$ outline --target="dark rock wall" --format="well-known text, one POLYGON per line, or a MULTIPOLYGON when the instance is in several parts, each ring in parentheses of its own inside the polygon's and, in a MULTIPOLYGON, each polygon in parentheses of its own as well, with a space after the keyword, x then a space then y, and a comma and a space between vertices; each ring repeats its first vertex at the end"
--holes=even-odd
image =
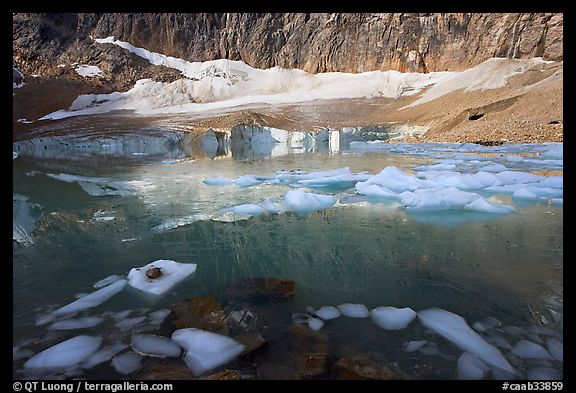
POLYGON ((203 61, 224 58, 242 60, 253 67, 262 68, 277 66, 303 69, 312 73, 329 71, 356 72, 383 70, 415 71, 422 72, 466 69, 492 57, 506 57, 523 58, 540 56, 552 60, 563 60, 563 15, 548 13, 450 13, 416 14, 386 13, 382 14, 356 13, 334 14, 263 14, 245 13, 205 14, 143 14, 16 14, 13 18, 13 44, 15 64, 27 68, 33 68, 40 64, 54 64, 60 61, 94 58, 103 50, 102 45, 93 44, 89 37, 102 38, 112 35, 139 47, 192 61, 203 61))

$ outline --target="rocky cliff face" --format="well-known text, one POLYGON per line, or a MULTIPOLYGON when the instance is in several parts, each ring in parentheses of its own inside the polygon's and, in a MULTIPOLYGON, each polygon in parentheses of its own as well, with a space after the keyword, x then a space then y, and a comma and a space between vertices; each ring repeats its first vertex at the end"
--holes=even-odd
MULTIPOLYGON (((101 38, 112 35, 139 47, 192 61, 203 61, 224 58, 243 61, 254 67, 263 68, 278 66, 289 68, 300 68, 313 73, 330 71, 357 72, 376 70, 390 70, 427 72, 465 69, 492 57, 524 58, 541 56, 551 60, 561 60, 563 56, 563 15, 548 13, 485 14, 479 13, 407 14, 396 13, 374 14, 365 13, 327 14, 253 14, 247 13, 199 14, 17 14, 13 16, 13 45, 15 65, 29 73, 36 73, 40 67, 53 66, 60 62, 86 61, 106 58, 111 70, 128 55, 117 48, 107 48, 93 43, 90 37, 101 38)), ((138 78, 145 77, 138 71, 138 78)))

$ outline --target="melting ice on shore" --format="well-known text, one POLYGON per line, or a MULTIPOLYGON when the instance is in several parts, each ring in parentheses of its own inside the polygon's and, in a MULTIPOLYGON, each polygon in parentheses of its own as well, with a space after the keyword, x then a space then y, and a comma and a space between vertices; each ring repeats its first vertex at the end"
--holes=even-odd
POLYGON ((244 351, 245 346, 229 337, 214 333, 194 328, 178 329, 172 335, 172 339, 182 347, 186 351, 184 359, 187 365, 191 369, 196 377, 211 369, 218 367, 227 363, 234 359, 244 351))
POLYGON ((480 335, 470 328, 466 321, 458 315, 442 309, 435 308, 431 308, 417 312, 418 317, 424 326, 434 331, 464 350, 476 356, 488 364, 511 375, 518 375, 517 371, 513 368, 499 350, 485 341, 480 335))
POLYGON ((75 313, 86 309, 95 307, 103 303, 116 294, 123 290, 127 282, 127 281, 123 279, 115 282, 107 286, 89 294, 77 300, 76 301, 58 309, 53 312, 53 316, 61 316, 67 314, 75 313))
POLYGON ((62 342, 43 351, 34 356, 25 363, 24 367, 30 369, 46 370, 66 368, 77 364, 81 362, 97 351, 100 347, 102 343, 102 338, 100 337, 81 335, 62 342))
POLYGON ((157 260, 139 268, 132 268, 128 275, 128 282, 130 286, 154 295, 160 295, 167 292, 175 285, 196 271, 197 264, 185 263, 181 263, 170 260, 157 260), (153 279, 147 277, 146 272, 153 267, 160 268, 162 273, 160 277, 153 279))
POLYGON ((416 313, 410 308, 401 308, 401 309, 393 307, 378 307, 371 310, 371 317, 374 323, 384 330, 397 330, 406 328, 412 321, 416 317, 416 313))

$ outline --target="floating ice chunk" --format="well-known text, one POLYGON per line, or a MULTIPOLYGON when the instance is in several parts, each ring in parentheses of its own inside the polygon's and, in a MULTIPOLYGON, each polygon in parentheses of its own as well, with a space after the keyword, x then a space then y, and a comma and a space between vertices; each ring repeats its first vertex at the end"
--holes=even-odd
POLYGON ((364 173, 359 174, 344 174, 332 176, 315 178, 313 179, 307 179, 299 180, 298 183, 312 188, 336 187, 343 188, 348 188, 352 187, 359 181, 365 181, 372 177, 372 174, 364 173))
POLYGON ((403 343, 402 348, 402 350, 409 353, 414 352, 418 350, 426 344, 429 342, 425 340, 420 340, 418 341, 412 341, 403 343))
POLYGON ((481 166, 481 170, 487 172, 501 172, 506 171, 509 169, 507 167, 501 164, 487 164, 489 165, 485 165, 481 166))
POLYGON ((42 370, 61 369, 75 365, 81 362, 90 356, 98 350, 103 342, 101 337, 81 335, 62 342, 43 351, 34 356, 25 363, 24 367, 30 369, 42 370))
POLYGON ((546 339, 546 346, 550 354, 558 361, 563 362, 563 343, 557 339, 550 337, 546 339))
POLYGON ((495 174, 496 178, 503 184, 517 184, 534 183, 543 180, 543 177, 529 173, 517 171, 505 171, 495 174))
POLYGON ((526 370, 526 380, 562 380, 562 373, 558 370, 553 368, 547 367, 536 367, 526 370))
POLYGON ((162 357, 178 357, 181 353, 181 348, 174 342, 168 338, 156 335, 142 334, 133 334, 131 340, 131 347, 137 352, 143 355, 162 357))
POLYGON ((513 336, 518 336, 524 333, 524 329, 521 328, 516 326, 507 326, 503 327, 503 329, 506 334, 513 336))
POLYGON ((556 335, 556 331, 555 333, 554 330, 541 326, 537 325, 532 325, 528 327, 528 331, 537 334, 549 336, 553 336, 556 335))
POLYGON ((146 318, 145 316, 141 316, 139 317, 129 318, 122 320, 121 320, 114 325, 122 331, 126 331, 130 330, 145 320, 146 318))
POLYGON ((148 317, 148 321, 152 324, 156 326, 157 326, 161 325, 168 315, 170 315, 172 311, 168 309, 161 309, 156 311, 149 314, 148 317))
POLYGON ((243 204, 224 209, 221 210, 224 212, 231 212, 235 214, 245 215, 250 216, 258 216, 267 212, 267 209, 266 209, 260 205, 256 204, 243 204))
POLYGON ((131 242, 139 239, 139 237, 137 237, 133 238, 121 239, 122 244, 123 243, 127 242, 131 242))
POLYGON ((491 341, 497 346, 504 349, 509 350, 513 347, 510 344, 504 337, 499 334, 492 332, 491 332, 487 334, 490 341, 491 341))
POLYGON ((563 188, 563 176, 549 176, 534 185, 540 187, 553 188, 563 188))
POLYGON ((464 319, 458 315, 438 308, 430 308, 416 313, 423 325, 441 335, 462 349, 478 357, 485 362, 508 373, 517 375, 517 371, 512 368, 512 367, 497 348, 486 342, 483 338, 470 328, 464 319))
POLYGON ((97 317, 84 317, 82 318, 72 319, 56 322, 47 327, 50 330, 70 330, 77 329, 88 328, 96 326, 101 323, 104 319, 97 317))
POLYGON ((324 320, 328 320, 332 319, 337 318, 342 314, 340 312, 336 307, 332 306, 324 306, 318 310, 315 311, 316 316, 324 320))
POLYGON ((539 197, 530 191, 526 188, 523 187, 518 189, 513 193, 513 198, 524 199, 539 199, 539 197))
POLYGON ((115 370, 119 373, 126 375, 130 374, 136 371, 141 368, 141 364, 142 356, 136 353, 132 352, 129 352, 113 357, 111 364, 115 370))
POLYGON ((119 281, 122 277, 118 275, 111 275, 109 276, 96 282, 93 286, 95 288, 101 288, 109 285, 117 281, 119 281))
POLYGON ((547 350, 540 345, 526 340, 521 340, 512 348, 511 352, 517 356, 524 358, 550 359, 552 359, 551 355, 547 351, 547 350))
MULTIPOLYGON (((413 170, 424 171, 440 171, 449 170, 453 170, 457 167, 453 164, 445 163, 439 163, 437 164, 425 165, 421 165, 413 168, 415 169, 413 170)), ((457 160, 460 161, 462 160, 457 160)))
POLYGON ((17 152, 13 151, 13 160, 17 158, 19 155, 17 152))
POLYGON ((293 190, 287 192, 285 196, 285 206, 290 210, 302 213, 325 210, 333 206, 337 200, 334 196, 310 193, 299 190, 293 190))
POLYGON ((125 279, 121 279, 109 285, 79 299, 74 302, 67 305, 54 311, 53 314, 57 316, 78 312, 86 309, 95 307, 103 303, 116 294, 123 290, 127 282, 125 279))
POLYGON ((128 317, 128 315, 133 311, 131 310, 125 310, 123 311, 122 311, 111 314, 111 316, 115 321, 119 321, 124 319, 128 317))
POLYGON ((262 180, 258 180, 255 176, 251 175, 245 175, 237 178, 234 182, 237 186, 242 187, 249 187, 263 183, 262 182, 262 180))
POLYGON ((393 166, 388 166, 378 174, 363 182, 358 182, 356 185, 356 190, 361 194, 363 194, 363 189, 371 185, 375 184, 382 187, 386 190, 397 193, 400 193, 406 191, 414 191, 420 188, 426 187, 426 183, 415 176, 404 172, 393 166))
POLYGON ((273 213, 279 213, 283 211, 284 207, 282 203, 275 200, 276 199, 270 198, 266 198, 261 204, 262 207, 267 211, 273 213))
POLYGON ((308 322, 311 317, 309 314, 303 313, 293 313, 291 317, 293 322, 295 323, 302 324, 308 323, 308 322))
POLYGON ((369 317, 370 313, 366 306, 361 304, 351 304, 347 303, 343 304, 337 306, 337 307, 341 314, 348 317, 357 318, 364 318, 369 317))
POLYGON ((324 322, 322 319, 316 318, 309 318, 308 323, 308 327, 313 331, 318 331, 324 326, 324 322))
POLYGON ((524 160, 523 157, 515 155, 509 155, 505 157, 508 162, 522 162, 524 160))
POLYGON ((162 232, 174 229, 182 226, 189 225, 195 222, 208 220, 211 218, 210 215, 200 213, 195 214, 177 218, 171 219, 166 220, 159 224, 149 229, 154 232, 162 232))
POLYGON ((551 147, 543 153, 542 152, 541 157, 545 158, 558 159, 563 159, 563 143, 559 143, 561 144, 556 144, 551 147))
POLYGON ((220 176, 217 177, 204 179, 203 178, 203 183, 210 186, 223 186, 230 185, 234 184, 234 181, 226 177, 220 176))
POLYGON ((231 361, 244 351, 245 346, 234 340, 228 337, 214 333, 193 328, 175 330, 172 336, 173 340, 186 350, 184 360, 196 377, 209 370, 225 364, 231 361))
POLYGON ((384 330, 397 330, 406 328, 411 321, 416 317, 416 313, 410 308, 381 307, 378 307, 371 310, 371 317, 374 323, 384 330))
POLYGON ((130 286, 151 294, 160 295, 168 291, 175 285, 196 271, 197 264, 180 263, 170 260, 157 260, 146 265, 140 268, 135 268, 131 269, 128 275, 128 282, 130 286), (146 276, 146 271, 153 267, 157 267, 161 269, 162 274, 159 278, 151 279, 146 276))
POLYGON ((124 344, 113 344, 115 345, 108 346, 101 349, 89 357, 80 364, 81 367, 85 369, 89 369, 97 365, 105 362, 110 360, 114 356, 118 353, 128 347, 124 344))
POLYGON ((497 319, 493 317, 488 317, 484 319, 473 324, 472 327, 476 330, 480 332, 484 332, 488 330, 492 329, 496 327, 501 326, 501 322, 497 319))
POLYGON ((393 192, 382 186, 376 184, 372 184, 365 186, 358 186, 359 182, 356 185, 356 190, 361 194, 368 197, 375 198, 383 198, 396 200, 400 199, 397 193, 393 192))
POLYGON ((465 351, 459 358, 457 364, 457 379, 462 380, 478 380, 483 379, 486 374, 490 369, 488 366, 477 357, 465 351))

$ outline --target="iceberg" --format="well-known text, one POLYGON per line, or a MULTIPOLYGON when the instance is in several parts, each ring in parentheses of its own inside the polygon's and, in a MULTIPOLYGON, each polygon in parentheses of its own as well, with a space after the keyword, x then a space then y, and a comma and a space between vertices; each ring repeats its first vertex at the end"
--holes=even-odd
POLYGON ((356 318, 367 318, 370 314, 369 310, 364 305, 360 304, 351 304, 347 303, 343 304, 337 306, 338 310, 340 311, 342 315, 349 317, 356 318))
POLYGON ((147 334, 133 334, 131 340, 132 347, 138 354, 159 357, 179 357, 181 353, 181 349, 178 345, 168 338, 160 336, 147 334))
POLYGON ((49 348, 35 355, 24 364, 24 368, 40 370, 63 369, 78 364, 90 356, 98 350, 103 342, 101 337, 81 335, 72 338, 49 348))
POLYGON ((302 213, 306 213, 325 210, 333 206, 337 200, 334 196, 310 193, 299 190, 293 190, 286 193, 285 198, 285 205, 287 209, 302 213))
POLYGON ((150 294, 159 295, 166 293, 175 285, 196 271, 197 264, 181 263, 170 260, 157 260, 146 265, 140 268, 135 268, 131 269, 128 275, 128 284, 135 288, 150 294), (150 269, 155 267, 160 268, 162 273, 160 277, 153 279, 147 277, 146 272, 150 269))
POLYGON ((464 319, 458 315, 442 309, 436 308, 431 308, 417 312, 418 317, 424 326, 434 331, 464 350, 476 356, 488 364, 509 374, 518 375, 518 373, 509 363, 499 350, 485 341, 480 335, 470 328, 464 319))
POLYGON ((172 335, 172 340, 179 344, 186 351, 184 359, 187 365, 197 377, 207 371, 225 364, 231 361, 243 352, 245 348, 244 345, 226 336, 194 328, 178 329, 172 335))
POLYGON ((376 325, 385 330, 397 330, 406 328, 412 321, 416 317, 416 313, 410 308, 381 307, 380 307, 378 307, 371 310, 370 314, 373 321, 376 325))
POLYGON ((127 282, 126 280, 122 279, 107 286, 89 294, 77 300, 76 301, 58 309, 53 312, 54 317, 78 312, 86 309, 95 307, 103 303, 116 294, 123 290, 127 282))

